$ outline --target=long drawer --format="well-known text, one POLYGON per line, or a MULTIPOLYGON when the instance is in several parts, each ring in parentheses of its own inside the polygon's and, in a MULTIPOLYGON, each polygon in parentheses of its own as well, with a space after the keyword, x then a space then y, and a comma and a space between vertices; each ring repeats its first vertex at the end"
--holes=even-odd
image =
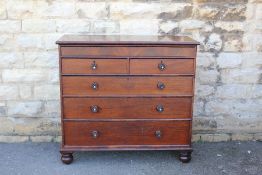
POLYGON ((111 122, 64 122, 64 139, 65 145, 70 146, 106 146, 115 145, 188 145, 190 142, 189 138, 191 121, 132 121, 128 122, 114 121, 111 122))
POLYGON ((182 76, 174 77, 142 77, 144 76, 136 77, 132 77, 116 76, 112 77, 88 76, 62 76, 63 91, 63 95, 66 96, 116 96, 116 95, 120 96, 137 95, 135 96, 154 95, 171 95, 188 96, 193 95, 193 77, 180 77, 182 76))
POLYGON ((108 47, 97 47, 73 46, 75 47, 69 46, 70 47, 66 46, 61 47, 61 56, 64 57, 73 57, 77 55, 78 57, 85 56, 103 56, 110 57, 114 56, 125 57, 134 57, 141 56, 139 57, 147 56, 151 56, 153 57, 158 56, 165 57, 169 56, 186 57, 194 58, 196 55, 195 50, 196 52, 196 46, 192 45, 178 45, 174 46, 168 46, 162 47, 164 46, 143 47, 134 47, 128 46, 130 47, 120 46, 116 47, 112 46, 108 47))
POLYGON ((128 59, 62 59, 62 73, 65 74, 114 74, 128 74, 129 72, 129 63, 128 59))
POLYGON ((194 74, 194 59, 131 59, 130 62, 130 74, 139 74, 137 75, 146 74, 194 74))
POLYGON ((69 119, 166 119, 164 118, 173 119, 178 118, 180 119, 191 118, 191 112, 192 98, 188 97, 189 98, 64 98, 63 102, 64 108, 64 118, 69 119))

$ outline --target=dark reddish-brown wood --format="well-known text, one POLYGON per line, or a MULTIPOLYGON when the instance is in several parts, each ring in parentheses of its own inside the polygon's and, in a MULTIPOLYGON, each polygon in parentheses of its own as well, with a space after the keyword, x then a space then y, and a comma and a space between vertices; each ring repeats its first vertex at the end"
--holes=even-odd
POLYGON ((62 77, 63 89, 63 94, 66 96, 70 95, 89 96, 126 96, 131 95, 135 96, 156 95, 166 95, 188 96, 193 95, 193 88, 192 90, 193 82, 193 77, 133 77, 113 76, 115 77, 109 76, 105 77, 97 76, 68 76, 66 77, 62 77), (92 84, 93 86, 96 82, 96 89, 93 89, 92 84), (164 85, 163 86, 161 90, 160 85, 164 85))
POLYGON ((131 59, 130 62, 130 74, 141 74, 139 75, 148 74, 186 74, 193 75, 194 73, 194 59, 131 59))
POLYGON ((127 121, 123 122, 119 121, 105 122, 74 122, 68 121, 64 123, 65 133, 65 145, 70 146, 98 146, 125 145, 189 145, 190 143, 188 139, 189 131, 189 121, 127 121))
POLYGON ((64 98, 63 102, 64 108, 64 118, 69 119, 142 119, 158 119, 191 119, 191 107, 192 103, 191 98, 147 98, 102 98, 64 98), (92 108, 98 107, 98 111, 92 112, 92 108), (159 109, 163 109, 163 111, 159 111, 159 109))
POLYGON ((128 74, 129 70, 129 61, 126 59, 110 59, 110 61, 107 60, 109 59, 94 59, 90 58, 88 59, 63 59, 62 62, 62 73, 65 74, 114 74, 128 74))
POLYGON ((117 46, 111 47, 105 46, 101 47, 95 46, 97 47, 76 46, 66 46, 61 48, 61 55, 64 56, 88 56, 86 57, 95 56, 102 56, 115 57, 113 56, 126 57, 147 56, 155 57, 156 56, 162 56, 185 57, 191 58, 195 57, 195 52, 196 46, 183 46, 177 45, 179 46, 170 46, 164 47, 160 46, 148 47, 138 47, 128 46, 130 47, 121 46, 115 47, 117 46))
POLYGON ((62 162, 69 165, 73 160, 73 152, 78 151, 119 150, 176 150, 180 151, 179 158, 182 162, 189 162, 191 158, 192 147, 191 145, 193 97, 194 93, 194 85, 195 65, 197 46, 199 43, 187 37, 167 36, 116 36, 66 35, 57 41, 59 45, 61 98, 62 144, 60 149, 62 162))

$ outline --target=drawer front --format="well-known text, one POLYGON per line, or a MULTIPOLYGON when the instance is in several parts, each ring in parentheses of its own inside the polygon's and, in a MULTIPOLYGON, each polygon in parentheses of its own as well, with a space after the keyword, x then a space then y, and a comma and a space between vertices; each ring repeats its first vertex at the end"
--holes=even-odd
POLYGON ((62 59, 62 73, 65 74, 127 74, 129 71, 129 61, 126 59, 62 59))
POLYGON ((130 62, 130 74, 194 74, 194 59, 131 59, 130 62))
POLYGON ((75 96, 73 95, 82 96, 113 96, 117 95, 121 96, 130 95, 193 95, 193 77, 180 77, 182 76, 176 77, 125 77, 121 76, 109 77, 82 76, 62 76, 63 90, 63 95, 68 95, 75 96))
POLYGON ((160 57, 164 56, 168 56, 173 57, 171 56, 186 57, 192 58, 196 57, 196 46, 194 45, 176 45, 178 46, 173 46, 167 47, 169 46, 162 47, 164 46, 144 47, 119 46, 113 47, 115 46, 103 47, 86 47, 82 46, 66 47, 67 46, 61 47, 61 56, 108 56, 106 57, 115 56, 123 57, 146 56, 160 56, 160 57))
POLYGON ((64 118, 73 119, 132 119, 136 119, 173 118, 191 118, 191 108, 192 100, 189 96, 188 98, 64 98, 63 105, 64 103, 64 118))
POLYGON ((64 122, 64 130, 65 136, 64 140, 66 146, 90 146, 131 145, 188 145, 190 141, 189 142, 190 121, 129 121, 127 122, 114 121, 110 122, 64 122))

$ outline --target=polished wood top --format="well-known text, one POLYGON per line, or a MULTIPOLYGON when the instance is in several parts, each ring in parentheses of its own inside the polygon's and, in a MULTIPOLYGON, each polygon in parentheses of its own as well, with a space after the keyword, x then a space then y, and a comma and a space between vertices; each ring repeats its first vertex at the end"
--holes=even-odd
POLYGON ((172 45, 176 45, 180 44, 185 45, 197 45, 200 43, 186 36, 177 36, 167 35, 163 36, 159 35, 150 35, 152 36, 146 35, 64 35, 55 43, 63 45, 76 44, 92 44, 96 45, 103 44, 112 44, 135 45, 139 44, 144 45, 153 45, 157 44, 172 45))

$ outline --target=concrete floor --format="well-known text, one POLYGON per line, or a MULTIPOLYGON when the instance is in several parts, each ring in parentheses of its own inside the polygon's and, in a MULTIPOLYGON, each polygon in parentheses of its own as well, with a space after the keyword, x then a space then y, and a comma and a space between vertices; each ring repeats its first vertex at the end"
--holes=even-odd
POLYGON ((159 175, 232 175, 262 175, 262 142, 223 142, 219 143, 195 143, 193 146, 194 150, 191 162, 187 164, 182 164, 177 158, 177 153, 170 151, 161 151, 109 152, 79 152, 74 154, 75 161, 69 165, 62 164, 60 160, 59 148, 59 144, 55 143, 36 143, 0 144, 0 155, 1 159, 0 164, 0 175, 86 175, 159 175))

